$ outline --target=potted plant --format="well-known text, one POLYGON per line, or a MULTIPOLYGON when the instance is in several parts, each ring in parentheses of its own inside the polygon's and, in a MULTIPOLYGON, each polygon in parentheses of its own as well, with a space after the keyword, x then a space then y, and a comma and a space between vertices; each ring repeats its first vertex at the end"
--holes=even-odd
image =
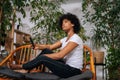
MULTIPOLYGON (((93 33, 91 37, 90 38, 90 39, 92 46, 94 58, 95 63, 99 63, 97 64, 101 63, 100 64, 102 63, 103 65, 104 61, 104 51, 102 49, 104 46, 104 44, 102 40, 101 41, 102 37, 102 36, 99 35, 102 34, 101 30, 100 30, 96 27, 92 27, 94 28, 90 31, 93 33)), ((95 21, 93 17, 94 17, 94 14, 90 14, 93 13, 95 12, 93 8, 92 7, 88 9, 90 10, 85 9, 89 7, 86 5, 90 3, 88 2, 87 4, 87 0, 85 1, 83 1, 82 8, 83 9, 83 13, 85 13, 84 18, 85 16, 85 22, 89 22, 94 23, 95 21)), ((97 24, 96 22, 95 25, 97 24)))
POLYGON ((85 16, 88 21, 93 23, 95 24, 95 28, 94 29, 96 35, 97 33, 98 37, 97 39, 102 43, 99 44, 103 44, 101 45, 108 47, 106 48, 107 50, 106 63, 108 71, 109 80, 119 80, 118 74, 119 70, 118 70, 120 66, 120 60, 119 56, 120 48, 120 30, 119 32, 120 28, 120 24, 119 21, 120 23, 120 18, 119 16, 120 12, 119 7, 120 9, 120 0, 115 1, 113 0, 96 0, 98 1, 94 0, 83 0, 83 11, 84 11, 86 15, 85 16), (89 10, 88 8, 89 6, 89 10), (91 8, 92 10, 90 10, 91 8), (92 11, 92 13, 90 12, 92 11))
POLYGON ((100 63, 104 64, 104 52, 101 48, 104 46, 102 40, 101 41, 101 36, 98 34, 101 34, 101 31, 97 30, 94 28, 92 38, 91 36, 91 41, 93 48, 93 53, 96 65, 97 63, 100 64, 98 63, 102 64, 100 63))

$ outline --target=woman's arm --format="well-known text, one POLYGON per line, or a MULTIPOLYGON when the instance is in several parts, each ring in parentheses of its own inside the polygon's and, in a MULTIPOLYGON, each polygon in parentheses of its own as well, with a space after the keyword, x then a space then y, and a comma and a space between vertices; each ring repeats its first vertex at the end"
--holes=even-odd
POLYGON ((78 46, 78 44, 74 42, 69 42, 61 51, 56 53, 50 54, 45 54, 45 56, 49 57, 56 60, 62 59, 65 55, 69 54, 72 50, 78 46))
POLYGON ((46 45, 42 44, 37 44, 35 45, 35 49, 39 49, 42 50, 46 48, 50 49, 51 50, 56 49, 62 46, 60 45, 63 44, 59 41, 53 44, 44 44, 46 45))

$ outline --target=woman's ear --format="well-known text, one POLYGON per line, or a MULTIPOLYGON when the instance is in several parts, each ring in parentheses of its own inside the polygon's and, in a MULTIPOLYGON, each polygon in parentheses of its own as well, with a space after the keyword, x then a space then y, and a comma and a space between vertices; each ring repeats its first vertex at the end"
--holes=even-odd
POLYGON ((74 24, 71 25, 74 26, 74 24))

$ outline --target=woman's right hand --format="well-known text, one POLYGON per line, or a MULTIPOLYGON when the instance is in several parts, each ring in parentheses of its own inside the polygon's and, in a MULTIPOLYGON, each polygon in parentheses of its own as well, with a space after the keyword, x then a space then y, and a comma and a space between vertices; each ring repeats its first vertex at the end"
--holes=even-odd
POLYGON ((40 49, 40 44, 35 44, 34 50, 35 49, 37 49, 35 50, 40 49))

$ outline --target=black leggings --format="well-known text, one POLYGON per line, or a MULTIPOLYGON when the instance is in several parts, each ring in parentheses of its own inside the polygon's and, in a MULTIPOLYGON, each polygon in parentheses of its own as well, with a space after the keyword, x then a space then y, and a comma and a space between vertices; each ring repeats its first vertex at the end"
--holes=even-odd
POLYGON ((80 69, 74 68, 70 66, 65 64, 65 63, 60 60, 57 60, 59 61, 50 58, 46 56, 42 55, 43 54, 54 53, 52 51, 48 49, 44 49, 36 58, 32 60, 27 63, 23 64, 22 68, 23 66, 23 69, 30 70, 34 68, 40 66, 38 65, 42 64, 47 67, 47 68, 53 72, 53 74, 54 74, 60 77, 65 78, 79 74, 83 73, 82 72, 80 69))

